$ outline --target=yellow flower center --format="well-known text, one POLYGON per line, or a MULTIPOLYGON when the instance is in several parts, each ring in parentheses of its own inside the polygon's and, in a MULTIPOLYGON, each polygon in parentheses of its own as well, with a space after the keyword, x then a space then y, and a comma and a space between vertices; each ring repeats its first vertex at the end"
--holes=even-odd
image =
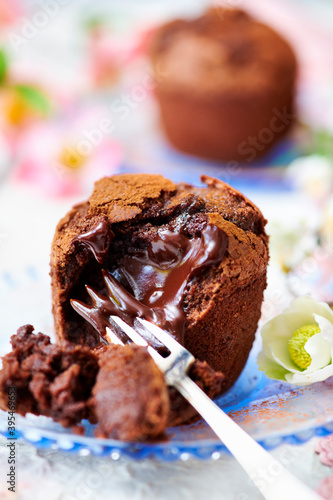
POLYGON ((59 156, 59 159, 60 163, 69 169, 75 171, 75 170, 79 170, 84 164, 86 160, 86 157, 78 152, 73 148, 70 146, 65 146, 63 150, 61 152, 59 156))
POLYGON ((293 334, 289 341, 289 353, 292 360, 299 368, 304 370, 310 366, 312 359, 310 355, 306 351, 304 347, 307 341, 313 336, 321 332, 320 328, 316 325, 305 325, 293 333, 293 334))

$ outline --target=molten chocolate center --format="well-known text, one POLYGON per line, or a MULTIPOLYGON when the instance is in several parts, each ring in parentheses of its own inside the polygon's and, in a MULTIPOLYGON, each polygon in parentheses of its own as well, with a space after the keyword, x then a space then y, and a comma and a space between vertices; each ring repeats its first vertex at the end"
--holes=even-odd
MULTIPOLYGON (((220 263, 227 249, 228 243, 227 237, 223 230, 212 224, 208 224, 199 237, 190 238, 178 231, 174 232, 167 229, 161 228, 149 243, 147 248, 125 256, 119 260, 116 268, 103 274, 110 293, 109 299, 93 291, 94 306, 77 306, 77 300, 75 309, 91 323, 99 332, 103 334, 108 323, 108 317, 113 314, 121 317, 126 321, 132 322, 136 316, 143 317, 156 323, 169 332, 179 341, 183 344, 184 338, 185 315, 182 307, 182 301, 185 288, 191 278, 198 274, 208 267, 220 263), (118 277, 123 282, 130 293, 117 281, 118 277)), ((109 245, 105 245, 105 238, 102 237, 101 224, 96 227, 94 238, 94 229, 74 239, 78 241, 91 251, 99 263, 103 262, 107 254, 109 245)), ((104 226, 104 229, 109 236, 109 230, 104 226)))

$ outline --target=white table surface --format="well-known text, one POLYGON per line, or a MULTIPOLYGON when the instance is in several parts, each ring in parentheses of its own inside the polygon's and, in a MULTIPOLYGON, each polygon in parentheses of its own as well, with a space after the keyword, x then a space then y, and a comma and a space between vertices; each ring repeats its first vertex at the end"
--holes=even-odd
MULTIPOLYGON (((191 460, 184 462, 158 462, 154 460, 133 461, 122 459, 118 461, 90 456, 86 457, 73 456, 67 453, 49 450, 41 451, 23 441, 18 443, 18 464, 17 468, 18 488, 16 496, 6 490, 4 483, 0 484, 0 499, 41 500, 115 500, 172 500, 176 499, 187 500, 260 500, 264 498, 257 491, 241 468, 231 456, 223 455, 219 460, 202 461, 191 460)), ((301 446, 282 445, 271 453, 294 473, 311 487, 316 488, 322 478, 331 473, 330 469, 321 465, 313 449, 315 438, 301 446)), ((6 470, 7 455, 6 440, 0 439, 0 471, 6 470)))

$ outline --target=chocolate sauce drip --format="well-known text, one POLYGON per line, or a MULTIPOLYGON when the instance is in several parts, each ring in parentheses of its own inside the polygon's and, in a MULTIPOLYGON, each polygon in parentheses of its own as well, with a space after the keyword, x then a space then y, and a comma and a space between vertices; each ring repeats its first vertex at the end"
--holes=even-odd
POLYGON ((99 264, 103 264, 104 261, 108 254, 109 247, 114 235, 110 229, 107 221, 102 219, 93 229, 74 238, 71 243, 76 244, 82 245, 92 252, 94 256, 99 264))
POLYGON ((104 280, 109 292, 109 296, 104 296, 88 286, 86 288, 92 300, 92 306, 87 305, 80 301, 76 300, 71 300, 72 307, 93 326, 103 338, 105 335, 106 327, 114 328, 116 326, 110 322, 110 316, 114 315, 118 316, 128 324, 133 325, 134 319, 138 317, 144 318, 158 324, 163 324, 164 316, 162 309, 151 309, 140 302, 130 293, 108 272, 104 270, 102 270, 104 280))
POLYGON ((202 232, 200 237, 191 239, 183 234, 165 229, 161 229, 149 244, 148 248, 131 255, 127 255, 118 262, 118 267, 111 272, 103 271, 104 280, 109 292, 109 297, 104 297, 87 286, 87 290, 93 301, 93 306, 87 306, 78 301, 72 301, 73 307, 103 335, 106 326, 110 326, 109 319, 110 315, 117 315, 127 322, 132 323, 135 317, 142 317, 154 322, 169 332, 180 342, 184 342, 185 315, 181 305, 185 288, 190 279, 208 267, 220 263, 227 249, 228 243, 227 237, 223 230, 212 224, 208 224, 202 232), (126 290, 115 277, 120 275, 126 279, 127 287, 131 289, 132 293, 126 290))

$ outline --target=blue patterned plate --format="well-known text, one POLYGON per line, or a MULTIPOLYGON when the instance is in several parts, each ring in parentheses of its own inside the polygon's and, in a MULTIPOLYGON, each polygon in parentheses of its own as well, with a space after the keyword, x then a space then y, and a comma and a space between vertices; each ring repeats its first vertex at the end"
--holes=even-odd
MULTIPOLYGON (((289 385, 278 382, 270 381, 257 371, 255 360, 257 347, 254 347, 243 373, 233 388, 215 402, 222 408, 250 434, 267 449, 273 448, 284 442, 294 444, 303 443, 315 435, 323 435, 333 432, 333 379, 307 387, 293 388, 289 385)), ((169 428, 165 438, 154 442, 130 443, 108 439, 94 438, 94 426, 84 421, 85 435, 80 436, 45 417, 37 417, 30 414, 25 417, 16 416, 16 437, 21 437, 38 447, 64 450, 81 455, 95 454, 117 460, 123 455, 135 459, 152 458, 168 461, 180 459, 185 460, 190 458, 207 459, 217 459, 226 449, 202 419, 194 424, 173 428, 169 428)), ((0 412, 0 433, 9 439, 13 439, 7 431, 7 412, 0 412)))

